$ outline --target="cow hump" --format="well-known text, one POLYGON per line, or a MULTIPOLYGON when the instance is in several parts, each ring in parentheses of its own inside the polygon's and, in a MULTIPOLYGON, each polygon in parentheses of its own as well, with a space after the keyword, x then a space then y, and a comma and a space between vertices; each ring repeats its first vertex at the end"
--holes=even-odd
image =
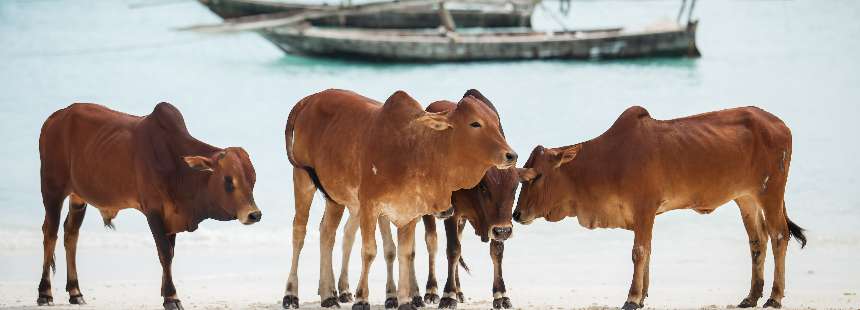
POLYGON ((402 121, 410 120, 420 115, 424 111, 419 103, 405 92, 401 90, 398 90, 389 97, 385 102, 382 109, 388 120, 391 121, 404 120, 402 121))
POLYGON ((164 130, 171 133, 188 133, 187 127, 186 127, 183 116, 177 108, 171 104, 166 102, 159 102, 149 116, 153 120, 164 130))

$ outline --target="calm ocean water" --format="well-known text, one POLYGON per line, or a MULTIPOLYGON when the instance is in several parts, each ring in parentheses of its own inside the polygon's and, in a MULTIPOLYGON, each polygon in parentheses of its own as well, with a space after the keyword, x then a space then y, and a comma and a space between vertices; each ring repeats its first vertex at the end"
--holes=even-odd
MULTIPOLYGON (((41 124, 50 113, 74 102, 97 102, 128 113, 146 115, 158 101, 170 101, 182 111, 192 135, 217 146, 243 146, 250 153, 258 175, 255 197, 265 216, 260 224, 245 228, 236 223, 205 222, 200 232, 181 236, 180 244, 218 247, 227 244, 255 244, 281 248, 276 255, 288 254, 292 204, 291 171, 284 152, 283 127, 292 104, 304 96, 328 88, 346 88, 380 100, 401 88, 425 104, 437 99, 457 99, 469 88, 479 89, 498 105, 509 141, 520 154, 527 155, 535 145, 561 146, 589 139, 603 132, 628 105, 644 105, 655 118, 671 118, 737 106, 757 105, 779 116, 791 127, 794 137, 793 163, 786 197, 791 218, 809 230, 811 250, 791 250, 798 274, 807 270, 803 260, 833 263, 821 287, 857 287, 858 269, 841 270, 860 253, 858 174, 860 170, 860 124, 856 120, 860 107, 860 1, 699 1, 694 15, 701 19, 698 42, 703 58, 599 62, 587 61, 544 61, 422 65, 386 65, 286 56, 257 34, 204 35, 170 30, 175 27, 220 20, 194 1, 135 9, 129 7, 138 1, 38 1, 0 0, 0 163, 4 178, 0 185, 0 258, 11 263, 0 265, 0 280, 34 280, 40 255, 42 210, 39 188, 38 134, 41 124)), ((745 280, 748 271, 745 235, 735 206, 728 206, 707 217, 681 210, 658 218, 655 247, 682 263, 687 259, 708 259, 690 253, 704 253, 699 243, 730 250, 745 280)), ((642 25, 660 18, 673 18, 680 1, 575 1, 566 22, 570 27, 642 25)), ((563 224, 538 223, 528 227, 517 226, 509 247, 558 242, 614 245, 622 255, 624 278, 628 272, 630 234, 620 231, 588 232, 569 220, 563 224)), ((127 210, 117 218, 118 232, 105 232, 94 209, 84 223, 81 246, 111 248, 148 247, 151 242, 141 215, 127 210)), ((535 15, 536 27, 549 30, 559 26, 542 10, 535 15)), ((317 200, 311 224, 311 241, 322 205, 317 200)), ((523 254, 506 255, 514 266, 523 254)), ((577 256, 557 249, 551 256, 577 256)), ((277 271, 287 274, 285 261, 277 271)), ((475 240, 466 247, 483 247, 475 240)))

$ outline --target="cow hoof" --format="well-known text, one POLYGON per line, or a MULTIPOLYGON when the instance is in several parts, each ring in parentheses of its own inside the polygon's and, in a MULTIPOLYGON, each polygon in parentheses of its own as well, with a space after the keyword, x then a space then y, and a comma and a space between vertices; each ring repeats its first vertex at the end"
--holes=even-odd
POLYGON ((340 308, 340 306, 337 300, 338 299, 334 297, 331 297, 327 298, 321 302, 321 307, 326 308, 340 308))
POLYGON ((425 307, 425 304, 421 296, 414 296, 411 303, 414 306, 417 308, 421 308, 425 307))
POLYGON ((424 300, 426 304, 437 304, 439 301, 439 295, 431 293, 426 293, 424 297, 424 300))
POLYGON ((339 302, 344 303, 354 302, 353 294, 347 291, 346 292, 342 292, 339 296, 339 302))
POLYGON ((391 297, 390 297, 385 300, 385 309, 393 309, 398 307, 398 302, 397 298, 391 297))
POLYGON ((284 309, 288 309, 293 308, 298 309, 299 307, 299 301, 297 296, 285 295, 282 302, 282 306, 284 309))
POLYGON ((503 309, 508 309, 512 308, 512 305, 509 297, 502 297, 502 298, 498 298, 494 299, 493 304, 493 308, 496 309, 500 309, 505 308, 503 309))
POLYGON ((172 299, 168 300, 165 300, 163 304, 164 309, 167 310, 184 310, 183 306, 181 304, 180 300, 176 299, 172 299))
POLYGON ((638 304, 634 302, 626 301, 628 302, 625 302, 621 309, 624 310, 633 310, 643 308, 644 305, 638 304))
POLYGON ((364 301, 359 301, 355 303, 354 303, 352 307, 352 310, 370 310, 370 306, 368 302, 364 301))
POLYGON ((462 292, 458 292, 457 294, 457 298, 460 303, 464 303, 465 302, 465 298, 463 293, 462 292))
POLYGON ((748 297, 744 299, 743 299, 739 305, 736 307, 741 308, 752 308, 756 307, 757 303, 757 299, 753 299, 753 298, 748 297))
POLYGON ((73 296, 70 296, 69 303, 72 304, 78 305, 82 305, 86 304, 86 303, 81 293, 77 295, 73 296))
POLYGON ((37 299, 37 305, 40 306, 52 306, 54 305, 52 296, 42 295, 40 295, 37 299))
POLYGON ((400 310, 417 310, 417 306, 416 308, 412 303, 405 303, 407 304, 403 304, 399 305, 397 309, 400 310))
POLYGON ((778 309, 782 307, 781 303, 771 298, 769 298, 764 304, 762 307, 763 308, 774 308, 778 309))
POLYGON ((440 300, 438 309, 456 309, 458 301, 456 299, 448 297, 444 297, 440 300))

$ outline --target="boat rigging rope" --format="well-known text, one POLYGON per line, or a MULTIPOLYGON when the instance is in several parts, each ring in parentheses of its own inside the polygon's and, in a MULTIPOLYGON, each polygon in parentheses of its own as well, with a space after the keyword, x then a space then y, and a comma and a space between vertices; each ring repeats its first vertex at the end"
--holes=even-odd
POLYGON ((559 0, 559 11, 566 16, 570 14, 569 13, 571 9, 571 0, 559 0))
POLYGON ((546 7, 543 3, 544 2, 539 2, 538 6, 540 6, 542 10, 549 14, 552 19, 561 26, 562 30, 564 31, 568 31, 569 29, 562 19, 558 16, 551 10, 546 7))

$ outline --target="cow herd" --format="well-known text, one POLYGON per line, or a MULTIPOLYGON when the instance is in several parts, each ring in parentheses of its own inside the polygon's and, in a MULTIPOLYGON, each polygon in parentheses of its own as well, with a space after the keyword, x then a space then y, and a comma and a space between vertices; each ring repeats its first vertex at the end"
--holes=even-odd
MULTIPOLYGON (((422 109, 422 105, 403 91, 395 92, 383 103, 346 90, 326 90, 301 99, 288 115, 285 132, 287 158, 291 164, 295 198, 291 265, 282 307, 299 308, 298 262, 303 247, 312 199, 318 190, 327 202, 320 228, 320 306, 331 309, 352 301, 352 309, 370 309, 369 270, 377 254, 376 230, 380 231, 387 275, 385 308, 412 309, 438 303, 439 308, 454 308, 463 301, 458 270, 468 268, 460 255, 460 241, 467 222, 483 242, 488 242, 494 271, 493 309, 512 308, 502 276, 504 241, 513 235, 512 219, 526 226, 540 217, 552 223, 573 216, 586 228, 621 228, 634 231, 632 283, 623 309, 643 308, 648 292, 652 230, 656 215, 675 209, 691 209, 704 215, 733 200, 738 206, 748 235, 752 267, 751 287, 738 307, 755 307, 764 293, 764 261, 769 240, 774 260, 773 287, 764 307, 780 308, 785 288, 785 254, 791 236, 805 246, 804 230, 788 219, 784 197, 792 151, 790 130, 779 118, 755 106, 730 109, 670 120, 656 120, 642 107, 627 108, 603 135, 581 143, 553 148, 536 146, 521 169, 516 167, 518 155, 507 143, 499 114, 492 102, 476 90, 469 90, 458 102, 437 101, 422 109), (423 297, 420 293, 415 267, 415 227, 423 221, 430 267, 423 297), (434 267, 437 250, 436 218, 444 220, 447 272, 445 284, 440 297, 434 267), (348 263, 357 231, 361 236, 361 273, 353 295, 348 277, 348 263), (332 256, 338 227, 346 210, 349 216, 344 227, 340 277, 335 281, 332 256), (395 241, 390 225, 397 227, 395 241), (399 271, 394 282, 394 262, 399 271)), ((39 140, 42 200, 45 208, 43 265, 37 304, 53 305, 51 274, 63 201, 69 197, 69 212, 63 224, 67 271, 66 289, 71 304, 85 303, 78 282, 75 257, 78 232, 89 204, 98 209, 107 227, 120 210, 134 208, 143 213, 151 230, 163 270, 161 293, 164 309, 183 309, 172 280, 171 266, 177 232, 194 231, 204 219, 233 220, 249 225, 263 219, 253 197, 256 175, 248 153, 240 147, 218 148, 191 137, 180 112, 168 103, 158 103, 150 115, 138 117, 93 104, 77 103, 53 113, 44 123, 39 140)))

